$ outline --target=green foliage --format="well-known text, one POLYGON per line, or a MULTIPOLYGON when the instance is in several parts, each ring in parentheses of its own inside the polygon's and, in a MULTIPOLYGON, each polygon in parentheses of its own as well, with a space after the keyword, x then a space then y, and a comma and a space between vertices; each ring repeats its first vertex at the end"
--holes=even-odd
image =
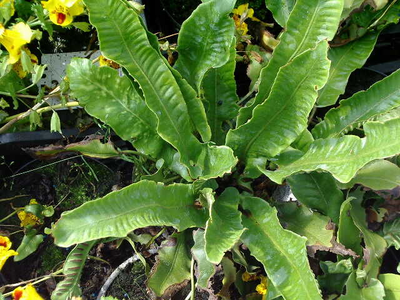
POLYGON ((388 246, 394 246, 398 251, 400 248, 400 220, 398 219, 385 223, 384 227, 383 228, 383 236, 384 238, 388 244, 388 246))
POLYGON ((227 63, 230 55, 230 48, 234 35, 234 24, 232 19, 228 15, 234 7, 236 0, 221 0, 219 1, 207 1, 198 6, 191 16, 182 25, 178 39, 178 47, 179 57, 175 65, 175 67, 179 72, 192 86, 197 91, 199 91, 201 83, 205 74, 209 69, 221 67, 227 63), (193 35, 196 35, 196 39, 193 39, 193 35))
POLYGON ((303 173, 290 176, 287 180, 291 188, 293 193, 300 202, 308 207, 309 207, 323 213, 328 216, 337 224, 339 220, 340 207, 344 199, 343 193, 340 190, 336 185, 335 181, 331 175, 326 173, 310 172, 312 173, 303 173))
POLYGON ((280 26, 285 27, 286 24, 289 18, 289 16, 296 2, 296 0, 283 0, 285 1, 277 0, 265 0, 266 5, 268 9, 272 12, 276 21, 280 26))
POLYGON ((102 198, 88 202, 76 209, 63 214, 59 221, 55 225, 52 232, 56 244, 64 247, 83 242, 111 236, 116 237, 123 237, 135 229, 148 226, 174 226, 181 231, 191 227, 200 227, 205 225, 207 218, 207 212, 203 209, 197 209, 194 205, 196 194, 191 185, 177 184, 166 186, 150 181, 142 181, 109 194, 102 198))
POLYGON ((331 241, 333 237, 333 230, 329 229, 329 217, 324 216, 316 212, 313 212, 308 208, 303 205, 298 207, 295 202, 290 202, 278 206, 279 212, 283 215, 280 219, 285 226, 285 228, 307 238, 307 246, 318 245, 328 247, 328 248, 332 246, 331 241))
POLYGON ((342 203, 340 210, 340 217, 338 225, 338 229, 337 238, 338 242, 345 246, 346 248, 351 249, 356 253, 360 255, 362 254, 360 231, 355 224, 351 216, 352 202, 353 198, 350 198, 342 203))
MULTIPOLYGON (((85 0, 91 24, 97 31, 101 53, 121 66, 124 76, 110 67, 99 67, 87 59, 73 59, 67 70, 71 93, 90 116, 106 124, 122 139, 130 143, 135 150, 121 150, 96 140, 45 150, 43 156, 70 151, 98 158, 118 158, 129 152, 142 158, 133 160, 137 167, 150 166, 142 180, 64 213, 52 228, 52 234, 58 246, 87 243, 88 247, 99 239, 133 237, 134 241, 146 244, 154 238, 132 231, 149 226, 169 226, 169 237, 163 241, 146 284, 157 297, 167 298, 191 281, 191 294, 198 288, 208 289, 224 273, 219 297, 229 300, 232 283, 236 285, 243 299, 273 299, 280 296, 286 300, 307 299, 379 299, 396 295, 395 278, 379 275, 383 255, 389 246, 399 247, 398 220, 384 223, 381 233, 371 231, 368 226, 363 193, 357 190, 349 195, 350 189, 359 184, 374 189, 391 189, 399 185, 398 166, 384 159, 400 154, 399 70, 370 88, 340 102, 340 106, 329 111, 321 122, 319 107, 333 105, 344 91, 350 74, 365 63, 374 47, 383 22, 396 22, 390 2, 380 20, 370 17, 363 36, 339 47, 328 47, 343 37, 341 32, 336 36, 340 21, 362 4, 358 1, 338 0, 311 0, 262 1, 285 30, 277 37, 279 43, 272 53, 250 44, 251 37, 242 35, 234 28, 244 24, 231 18, 231 11, 236 5, 236 0, 204 0, 182 25, 177 42, 178 59, 173 66, 170 50, 168 61, 160 50, 157 37, 146 29, 136 11, 124 0, 85 0), (265 59, 255 71, 250 69, 251 91, 240 101, 236 91, 241 69, 236 68, 236 61, 246 62, 251 56, 265 59), (337 262, 326 261, 324 254, 316 256, 324 273, 316 280, 307 257, 307 246, 309 250, 331 251, 339 254, 337 262), (271 192, 286 179, 299 203, 281 203, 271 192), (266 282, 270 282, 269 293, 263 296, 257 293, 267 290, 266 282), (243 106, 244 101, 254 93, 256 97, 243 106), (164 176, 171 171, 178 175, 164 176)), ((52 298, 78 295, 79 274, 58 286, 52 298)), ((82 268, 84 260, 74 261, 70 254, 64 267, 77 263, 71 268, 82 268)), ((386 200, 377 196, 368 200, 368 205, 378 206, 386 200)), ((341 24, 341 30, 358 24, 353 17, 341 24)), ((52 129, 60 129, 55 116, 52 129)), ((268 25, 256 23, 262 31, 268 25)))
POLYGON ((400 299, 400 291, 398 287, 398 283, 400 279, 400 275, 396 274, 381 274, 380 276, 379 274, 379 279, 383 285, 385 290, 385 299, 390 300, 396 300, 400 299))
POLYGON ((347 260, 342 260, 336 263, 329 261, 321 261, 320 264, 321 268, 325 275, 318 276, 318 281, 322 289, 324 289, 330 293, 337 293, 341 294, 344 286, 349 277, 353 270, 351 259, 345 259, 347 260))
POLYGON ((95 241, 79 244, 69 253, 63 267, 63 273, 65 277, 62 281, 58 283, 56 288, 51 297, 52 300, 67 300, 74 296, 77 297, 81 295, 81 293, 79 285, 82 271, 87 257, 90 250, 97 241, 95 241))
POLYGON ((274 51, 274 55, 268 65, 261 71, 260 80, 260 89, 254 101, 247 106, 241 109, 238 119, 238 125, 242 125, 252 117, 252 112, 256 105, 263 103, 268 97, 279 69, 287 64, 297 56, 310 49, 314 48, 321 40, 331 40, 334 36, 338 26, 343 4, 343 0, 298 0, 287 22, 287 26, 286 31, 282 34, 279 44, 274 51), (303 21, 304 16, 308 16, 309 23, 303 21))
POLYGON ((198 272, 197 285, 203 288, 207 288, 209 280, 216 270, 214 264, 208 261, 205 250, 205 244, 204 231, 200 229, 195 231, 193 236, 195 245, 191 249, 193 257, 196 261, 198 268, 198 272))
POLYGON ((361 203, 363 199, 363 193, 358 192, 353 194, 357 197, 352 201, 352 207, 350 213, 355 225, 359 229, 362 234, 365 244, 365 248, 369 255, 364 256, 364 263, 363 270, 365 274, 362 279, 366 284, 370 284, 372 280, 378 277, 382 257, 386 250, 387 244, 384 238, 368 229, 366 221, 366 215, 365 210, 362 209, 361 203))
POLYGON ((372 279, 370 285, 360 287, 356 280, 356 272, 354 271, 350 276, 346 284, 346 294, 340 298, 346 300, 367 300, 384 299, 385 293, 384 288, 381 282, 377 279, 372 279))
POLYGON ((25 235, 20 245, 17 249, 18 255, 14 257, 14 261, 20 261, 24 259, 31 254, 36 251, 39 246, 43 241, 44 236, 40 234, 36 234, 38 230, 32 229, 25 234, 25 235))
POLYGON ((322 170, 330 172, 338 181, 345 183, 350 181, 361 168, 371 161, 396 155, 400 146, 399 139, 396 138, 400 136, 400 119, 394 119, 384 123, 374 122, 369 122, 364 125, 364 130, 367 137, 361 138, 351 135, 347 135, 341 138, 319 139, 312 143, 309 150, 302 156, 281 167, 276 171, 264 171, 262 167, 258 168, 272 180, 278 183, 282 182, 284 178, 298 172, 303 171, 309 172, 316 170, 322 170))
POLYGON ((205 232, 205 249, 208 260, 215 264, 219 264, 226 251, 232 248, 234 244, 238 241, 244 230, 241 221, 241 215, 238 210, 239 200, 239 192, 233 188, 228 188, 223 193, 212 205, 210 209, 211 213, 207 222, 205 232), (221 228, 225 229, 221 232, 221 228))
POLYGON ((205 74, 203 82, 204 95, 206 106, 207 119, 211 129, 212 139, 217 145, 221 145, 225 143, 226 132, 222 129, 224 122, 235 118, 238 112, 239 107, 236 103, 239 101, 236 91, 236 83, 234 79, 236 53, 235 48, 236 44, 233 40, 230 50, 230 54, 228 62, 224 65, 218 68, 212 68, 205 74))
POLYGON ((363 66, 370 55, 374 47, 380 32, 372 32, 357 40, 340 47, 330 49, 328 53, 328 57, 332 62, 327 82, 323 89, 320 90, 317 102, 319 106, 329 106, 335 104, 339 96, 344 93, 350 74, 355 70, 363 66))
POLYGON ((325 119, 314 128, 312 132, 315 138, 323 138, 338 137, 356 128, 360 127, 366 122, 373 119, 374 117, 387 112, 395 108, 400 105, 400 88, 398 85, 400 78, 400 71, 397 71, 375 84, 366 91, 362 91, 345 100, 342 100, 339 107, 332 109, 326 114, 325 119))
POLYGON ((294 233, 282 228, 277 217, 277 211, 260 198, 244 197, 241 202, 243 208, 246 212, 243 216, 242 222, 246 229, 241 238, 243 242, 249 249, 254 257, 262 263, 267 274, 274 285, 282 294, 286 299, 322 299, 319 289, 308 263, 305 246, 306 239, 301 237, 294 233))
POLYGON ((317 92, 325 83, 328 75, 329 65, 327 58, 327 42, 321 42, 315 50, 309 50, 296 57, 292 62, 281 68, 277 76, 269 97, 265 102, 259 105, 254 109, 252 118, 247 123, 228 133, 227 138, 227 145, 231 147, 239 158, 246 162, 247 168, 250 176, 258 175, 259 171, 254 171, 254 165, 264 158, 272 158, 289 146, 307 127, 307 118, 313 107, 317 96, 317 92))
MULTIPOLYGON (((191 178, 207 178, 218 177, 229 171, 237 163, 230 148, 222 146, 218 147, 201 143, 191 131, 190 120, 187 107, 181 90, 173 74, 159 54, 151 45, 145 30, 142 26, 139 18, 133 10, 127 9, 124 3, 120 1, 103 0, 99 1, 86 0, 85 4, 89 7, 91 23, 97 28, 103 53, 109 58, 123 66, 138 83, 143 92, 146 104, 157 118, 157 123, 153 125, 160 137, 177 149, 180 156, 180 160, 188 169, 191 178), (108 12, 108 17, 103 19, 105 7, 108 12), (157 66, 156 69, 150 66, 157 66)), ((227 47, 227 54, 230 44, 230 40, 227 47)))
POLYGON ((188 247, 189 237, 189 232, 185 232, 174 235, 170 239, 163 242, 162 248, 159 252, 158 259, 152 270, 147 283, 149 287, 153 290, 158 297, 163 296, 168 288, 174 289, 174 285, 180 284, 184 281, 190 279, 190 269, 191 261, 190 252, 188 247))
POLYGON ((363 167, 349 183, 345 184, 346 187, 351 187, 355 184, 358 183, 375 190, 387 190, 392 189, 400 185, 400 169, 397 165, 390 162, 386 160, 376 160, 363 167))

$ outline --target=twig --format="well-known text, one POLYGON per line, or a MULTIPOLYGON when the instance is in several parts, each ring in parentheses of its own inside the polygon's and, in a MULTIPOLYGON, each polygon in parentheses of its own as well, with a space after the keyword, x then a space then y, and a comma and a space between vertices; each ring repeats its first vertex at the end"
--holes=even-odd
POLYGON ((23 197, 27 197, 30 195, 16 195, 16 196, 9 198, 0 199, 0 202, 12 201, 12 200, 23 197))
MULTIPOLYGON (((128 259, 116 268, 109 277, 101 288, 96 300, 100 300, 106 293, 108 289, 113 282, 118 276, 128 265, 133 263, 137 261, 139 258, 136 254, 128 259)), ((149 253, 154 254, 159 250, 157 249, 152 249, 148 250, 149 253)))
MULTIPOLYGON (((42 276, 37 278, 19 282, 14 284, 9 284, 2 287, 3 288, 11 288, 18 287, 18 286, 30 283, 33 285, 34 285, 47 280, 61 273, 62 273, 63 269, 61 269, 51 274, 42 276)), ((13 292, 12 291, 10 292, 2 295, 5 297, 11 296, 13 292)))
POLYGON ((180 33, 175 33, 167 36, 166 36, 158 38, 158 40, 166 39, 177 35, 180 33))
POLYGON ((38 103, 33 107, 24 113, 9 117, 4 120, 4 122, 7 122, 4 126, 0 128, 0 134, 1 134, 7 131, 14 124, 18 121, 30 115, 33 111, 38 111, 41 106, 45 103, 46 103, 46 100, 54 96, 54 94, 58 93, 60 91, 60 87, 56 87, 54 90, 49 93, 49 95, 45 96, 42 101, 38 103))

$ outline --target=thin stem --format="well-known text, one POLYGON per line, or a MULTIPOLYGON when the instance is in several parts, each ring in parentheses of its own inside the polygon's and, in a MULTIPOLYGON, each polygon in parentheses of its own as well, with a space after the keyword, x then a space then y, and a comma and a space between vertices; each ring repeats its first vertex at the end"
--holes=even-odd
POLYGON ((0 199, 0 202, 12 201, 12 200, 23 197, 27 197, 30 195, 19 195, 9 198, 0 199))
POLYGON ((18 209, 16 210, 7 216, 0 220, 0 224, 1 223, 5 221, 13 216, 18 213, 21 209, 18 209))
POLYGON ((152 237, 150 241, 145 245, 145 249, 148 249, 152 243, 154 243, 155 240, 165 232, 166 228, 167 227, 163 227, 156 235, 152 237))
POLYGON ((13 124, 22 119, 30 115, 33 111, 37 111, 46 101, 47 99, 53 97, 51 96, 60 91, 60 87, 56 87, 55 89, 50 92, 48 96, 44 97, 42 101, 38 103, 32 108, 25 112, 24 113, 13 116, 7 118, 2 122, 7 123, 2 127, 0 129, 0 134, 4 133, 5 132, 12 127, 13 124))
MULTIPOLYGON (((33 285, 35 285, 39 283, 47 280, 61 273, 62 273, 63 269, 61 269, 49 275, 44 275, 44 276, 29 280, 23 281, 13 284, 6 285, 1 288, 11 288, 20 286, 25 284, 30 283, 33 285)), ((11 296, 13 292, 13 291, 10 292, 2 295, 5 297, 11 296)))
MULTIPOLYGON (((79 102, 75 101, 71 101, 73 102, 68 102, 65 104, 59 104, 36 109, 36 111, 39 115, 40 114, 57 109, 62 108, 76 107, 79 106, 79 102)), ((26 113, 27 112, 23 113, 22 113, 5 118, 2 123, 5 123, 10 121, 26 113)), ((30 109, 33 110, 34 110, 34 108, 30 109)))
POLYGON ((132 150, 124 150, 122 151, 121 152, 121 153, 126 154, 133 154, 139 156, 141 156, 145 158, 154 162, 156 162, 156 160, 151 157, 144 154, 140 152, 132 150))
POLYGON ((75 156, 67 158, 51 163, 44 166, 39 167, 31 170, 20 173, 4 178, 5 179, 17 177, 23 175, 39 170, 50 166, 53 165, 60 163, 64 161, 70 160, 76 158, 81 157, 81 155, 76 155, 78 156, 75 156))
POLYGON ((10 233, 9 236, 11 236, 18 233, 25 231, 23 230, 17 230, 17 231, 10 233))
MULTIPOLYGON (((30 95, 20 94, 16 94, 17 97, 22 98, 36 99, 37 97, 38 96, 30 95)), ((12 95, 10 93, 4 92, 0 92, 0 95, 8 96, 11 97, 12 95)))
POLYGON ((179 34, 180 33, 176 33, 166 36, 158 38, 158 40, 167 39, 167 38, 175 36, 179 34))
POLYGON ((81 156, 82 159, 86 165, 90 170, 93 176, 98 183, 99 181, 99 180, 96 174, 93 169, 88 163, 85 159, 84 156, 81 156))
POLYGON ((148 275, 148 273, 149 269, 146 261, 144 257, 138 252, 134 243, 131 238, 127 237, 125 237, 125 240, 129 242, 135 253, 144 266, 146 275, 148 275))

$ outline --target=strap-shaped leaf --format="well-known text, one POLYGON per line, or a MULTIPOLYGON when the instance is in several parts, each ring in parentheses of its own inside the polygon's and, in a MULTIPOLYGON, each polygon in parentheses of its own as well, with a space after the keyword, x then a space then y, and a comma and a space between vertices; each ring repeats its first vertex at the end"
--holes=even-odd
POLYGON ((198 97, 196 92, 177 70, 170 66, 168 62, 161 52, 160 47, 157 36, 147 30, 146 29, 146 33, 150 43, 159 55, 161 59, 165 61, 165 63, 169 68, 174 76, 176 81, 180 88, 188 109, 188 112, 192 122, 193 127, 194 126, 201 136, 203 141, 206 142, 211 139, 211 130, 208 124, 205 109, 203 104, 200 98, 198 97))
POLYGON ((266 5, 267 7, 272 13, 276 21, 281 27, 285 27, 288 20, 290 14, 293 9, 296 2, 296 0, 265 0, 266 5))
POLYGON ((63 273, 65 277, 62 281, 58 283, 56 288, 52 294, 51 297, 52 300, 68 300, 73 298, 71 297, 77 297, 81 296, 81 291, 79 285, 80 280, 82 271, 85 264, 86 259, 90 250, 97 241, 92 241, 86 243, 78 244, 68 255, 64 264, 63 269, 63 273))
POLYGON ((364 125, 364 130, 367 137, 363 138, 350 135, 339 138, 321 139, 317 140, 311 145, 309 150, 300 158, 287 165, 281 167, 276 171, 265 171, 260 165, 258 169, 272 180, 278 183, 282 183, 283 179, 291 175, 302 171, 307 172, 318 170, 323 170, 329 172, 338 180, 344 183, 349 182, 362 167, 372 160, 380 159, 392 156, 400 153, 400 119, 394 119, 384 123, 376 122, 369 122, 364 125))
POLYGON ((330 40, 335 36, 343 6, 343 0, 298 0, 289 18, 286 31, 283 33, 279 44, 274 51, 273 56, 268 65, 261 71, 259 92, 252 104, 241 109, 238 118, 238 126, 244 124, 247 120, 251 118, 252 112, 255 106, 262 103, 267 99, 269 95, 276 76, 280 68, 308 49, 316 47, 317 43, 323 40, 330 40))
POLYGON ((253 116, 250 121, 234 130, 229 131, 227 137, 227 145, 231 147, 239 158, 246 161, 247 165, 253 159, 258 159, 262 157, 270 158, 275 156, 290 145, 307 127, 308 116, 314 105, 317 96, 317 92, 325 83, 328 75, 330 63, 327 58, 327 42, 323 41, 313 50, 309 50, 296 57, 291 63, 280 69, 274 84, 270 95, 266 101, 258 106, 254 109, 253 116))
POLYGON ((225 143, 225 138, 226 134, 222 127, 223 122, 229 120, 234 119, 237 115, 239 107, 236 103, 239 99, 236 93, 236 82, 234 78, 234 75, 236 63, 236 49, 235 51, 236 41, 234 38, 230 51, 229 61, 223 66, 219 68, 213 68, 208 71, 205 76, 203 82, 204 96, 207 103, 207 113, 208 123, 210 124, 212 135, 212 139, 216 144, 221 145, 225 143))
POLYGON ((85 2, 89 9, 91 23, 97 28, 102 52, 109 58, 117 62, 124 67, 139 84, 144 93, 146 104, 158 119, 157 131, 160 136, 177 149, 180 155, 180 161, 188 168, 192 178, 200 177, 204 178, 217 177, 229 172, 236 162, 232 152, 228 147, 218 147, 201 144, 192 133, 190 120, 186 103, 178 84, 170 69, 149 41, 146 31, 142 26, 138 16, 133 10, 128 8, 122 0, 86 0, 85 2))
POLYGON ((344 200, 343 192, 338 188, 332 175, 325 173, 312 172, 308 173, 296 174, 291 176, 287 179, 293 193, 298 200, 298 201, 312 209, 318 210, 332 219, 334 223, 338 224, 339 220, 340 210, 341 205, 344 200))
POLYGON ((207 222, 205 234, 205 248, 207 257, 209 261, 216 264, 220 263, 226 251, 233 247, 234 245, 239 239, 244 229, 241 223, 241 214, 238 209, 239 201, 239 192, 234 188, 227 188, 216 200, 212 206, 210 218, 207 222))
POLYGON ((371 86, 367 91, 362 91, 355 94, 351 97, 341 101, 339 107, 331 109, 326 115, 324 120, 317 125, 315 127, 312 131, 315 138, 325 138, 341 136, 356 127, 360 127, 362 124, 378 115, 382 114, 400 106, 400 70, 398 70, 389 76, 371 86))
POLYGON ((195 243, 191 250, 193 256, 196 261, 197 265, 197 285, 200 287, 205 289, 208 288, 208 283, 210 279, 214 274, 216 270, 215 265, 208 261, 205 250, 205 241, 204 236, 205 232, 201 229, 194 232, 193 237, 195 243))
POLYGON ((357 69, 362 67, 374 48, 375 44, 380 32, 376 31, 368 34, 359 39, 345 45, 341 47, 331 48, 328 53, 328 57, 332 62, 327 83, 322 90, 320 90, 317 102, 318 106, 322 107, 335 104, 339 96, 344 93, 349 78, 352 72, 357 69))
POLYGON ((176 184, 167 186, 150 181, 142 181, 108 194, 102 198, 88 202, 73 210, 62 214, 62 216, 55 225, 52 233, 57 245, 66 247, 74 244, 106 237, 123 237, 135 229, 148 226, 174 226, 180 231, 190 227, 204 227, 207 219, 207 211, 203 209, 197 209, 194 204, 196 197, 192 185, 176 184))
POLYGON ((106 67, 97 67, 89 59, 74 58, 67 70, 68 77, 70 81, 70 87, 74 96, 78 98, 79 102, 83 105, 88 114, 97 118, 110 126, 122 139, 133 142, 134 146, 140 151, 157 158, 163 148, 168 145, 165 141, 161 139, 156 130, 157 123, 157 119, 153 112, 149 109, 132 84, 130 80, 127 76, 120 77, 117 70, 106 67))
POLYGON ((234 35, 234 25, 233 20, 228 16, 234 7, 236 0, 210 0, 201 4, 183 24, 179 33, 178 42, 178 46, 179 58, 174 66, 199 94, 200 92, 200 86, 206 72, 211 68, 217 68, 223 66, 228 61, 230 54, 230 48, 234 35))
POLYGON ((243 224, 246 228, 241 238, 243 242, 249 249, 254 257, 262 263, 269 278, 276 288, 282 295, 285 299, 292 300, 300 299, 315 300, 322 299, 315 279, 308 262, 306 251, 306 238, 301 237, 290 231, 283 229, 279 222, 276 209, 269 206, 267 202, 259 198, 243 197, 241 204, 248 214, 243 214, 242 219, 243 224))
POLYGON ((172 67, 170 65, 161 52, 157 36, 146 30, 147 36, 150 43, 164 61, 171 71, 176 81, 180 88, 188 109, 189 114, 193 125, 201 136, 204 142, 208 142, 211 138, 211 130, 207 120, 205 109, 203 104, 201 100, 197 95, 196 91, 192 87, 182 76, 179 72, 172 67))
POLYGON ((190 252, 188 248, 188 244, 190 241, 190 232, 183 232, 174 235, 169 239, 163 242, 157 257, 157 261, 150 273, 147 284, 155 293, 159 297, 166 293, 168 288, 174 289, 174 286, 182 283, 186 280, 190 279, 191 259, 190 252))

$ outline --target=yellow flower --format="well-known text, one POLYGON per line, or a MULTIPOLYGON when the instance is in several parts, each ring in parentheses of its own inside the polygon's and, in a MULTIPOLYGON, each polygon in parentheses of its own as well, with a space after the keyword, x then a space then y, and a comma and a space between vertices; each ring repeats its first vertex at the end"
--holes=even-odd
POLYGON ((257 274, 253 274, 246 272, 245 271, 242 275, 242 280, 245 282, 253 281, 258 279, 258 278, 257 274))
POLYGON ((81 0, 50 0, 46 2, 44 1, 41 2, 44 8, 48 10, 50 15, 50 20, 55 24, 62 26, 67 26, 72 23, 73 17, 81 14, 84 12, 84 8, 83 4, 81 0))
POLYGON ((249 3, 247 3, 239 6, 238 8, 234 9, 233 10, 233 14, 238 15, 242 18, 244 19, 249 18, 259 20, 255 18, 254 17, 254 11, 251 7, 249 10, 249 3))
MULTIPOLYGON (((24 78, 27 76, 27 72, 24 70, 20 59, 18 62, 17 62, 13 65, 13 69, 17 74, 20 78, 24 78)), ((33 65, 37 65, 38 64, 38 60, 37 56, 31 53, 29 49, 24 47, 23 49, 29 56, 33 65)), ((35 203, 31 203, 29 204, 33 204, 35 203)), ((36 202, 35 204, 37 204, 36 202)))
POLYGON ((8 62, 9 64, 13 64, 17 62, 20 58, 21 54, 21 47, 30 42, 33 34, 28 24, 21 22, 12 27, 11 29, 5 29, 1 23, 0 26, 0 43, 6 48, 9 53, 9 57, 8 62))
MULTIPOLYGON (((246 23, 245 24, 245 20, 249 18, 254 21, 261 22, 258 18, 254 17, 254 9, 250 8, 248 3, 240 5, 238 8, 232 10, 233 14, 233 18, 236 28, 239 32, 242 35, 246 35, 248 31, 248 27, 246 23)), ((262 23, 268 25, 270 24, 262 23)))
POLYGON ((14 15, 15 11, 14 2, 14 0, 1 0, 0 3, 0 7, 6 7, 7 5, 11 5, 11 12, 10 17, 14 15))
POLYGON ((102 66, 108 66, 115 69, 119 69, 120 67, 118 63, 117 65, 117 63, 113 61, 108 59, 102 55, 100 55, 99 58, 99 65, 102 66))
POLYGON ((23 287, 19 287, 14 290, 12 294, 14 300, 44 300, 37 292, 33 286, 31 285, 33 284, 28 284, 27 286, 23 287))
POLYGON ((12 244, 8 237, 0 236, 0 270, 2 269, 5 263, 9 257, 17 255, 18 253, 13 250, 8 250, 11 248, 12 244))
POLYGON ((260 275, 261 282, 256 287, 256 291, 259 293, 257 294, 266 295, 268 291, 268 281, 267 277, 260 275))
POLYGON ((38 217, 31 213, 27 213, 23 210, 22 210, 17 213, 18 217, 21 221, 20 225, 21 227, 34 226, 42 224, 42 222, 38 217))

